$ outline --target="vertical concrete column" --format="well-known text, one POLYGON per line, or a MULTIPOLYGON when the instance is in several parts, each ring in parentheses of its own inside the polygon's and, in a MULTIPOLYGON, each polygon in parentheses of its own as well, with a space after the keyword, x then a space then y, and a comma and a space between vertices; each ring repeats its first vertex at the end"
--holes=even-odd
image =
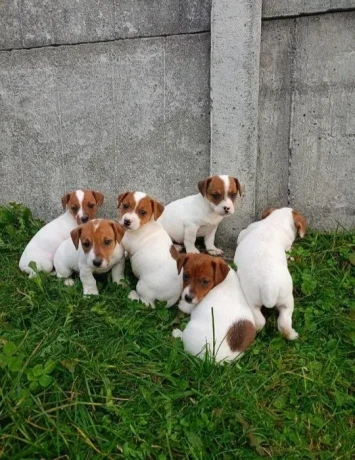
POLYGON ((211 25, 211 166, 211 174, 228 174, 239 178, 245 186, 245 197, 237 202, 237 210, 233 216, 224 220, 219 229, 217 239, 224 248, 229 252, 236 247, 236 241, 239 231, 255 219, 255 189, 257 158, 259 74, 259 64, 261 33, 262 0, 212 0, 211 25))

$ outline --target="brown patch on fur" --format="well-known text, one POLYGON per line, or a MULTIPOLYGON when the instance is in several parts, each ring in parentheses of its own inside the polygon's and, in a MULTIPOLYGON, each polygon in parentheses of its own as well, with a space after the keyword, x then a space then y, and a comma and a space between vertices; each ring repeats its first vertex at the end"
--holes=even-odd
POLYGON ((292 211, 294 222, 295 227, 300 238, 303 238, 305 235, 307 226, 305 217, 295 210, 292 210, 292 211))
POLYGON ((226 277, 230 269, 226 262, 221 258, 215 257, 205 254, 196 254, 188 253, 184 255, 179 254, 177 261, 178 274, 184 268, 183 281, 183 288, 189 287, 190 294, 195 297, 200 301, 206 296, 208 292, 223 281, 226 277))
POLYGON ((261 219, 264 219, 268 217, 271 213, 277 209, 278 208, 271 208, 273 207, 266 209, 262 214, 261 219))
POLYGON ((77 216, 78 212, 82 205, 82 217, 86 217, 90 220, 95 218, 98 210, 98 207, 102 205, 104 201, 104 195, 101 193, 93 190, 83 189, 82 191, 84 194, 83 199, 81 204, 78 199, 75 191, 67 194, 62 197, 62 203, 63 209, 68 208, 73 216, 77 221, 78 225, 82 223, 81 218, 77 216))
POLYGON ((92 248, 96 258, 109 261, 116 247, 116 243, 120 243, 126 230, 117 223, 113 221, 105 219, 98 220, 93 220, 74 229, 71 233, 71 237, 75 247, 78 249, 80 239, 83 250, 87 254, 92 248))
POLYGON ((118 196, 118 204, 119 214, 121 218, 125 213, 130 212, 135 212, 138 216, 142 226, 150 221, 152 217, 156 220, 160 217, 164 210, 164 206, 159 202, 148 196, 143 197, 137 204, 134 198, 134 192, 127 192, 118 196))
POLYGON ((234 200, 236 199, 238 192, 241 197, 243 195, 245 188, 245 186, 240 183, 238 179, 233 177, 229 176, 230 185, 228 191, 228 195, 230 199, 234 202, 234 200))
POLYGON ((248 320, 239 320, 232 325, 229 329, 226 336, 228 345, 233 352, 241 352, 245 350, 254 340, 256 335, 256 330, 254 325, 248 320))
MULTIPOLYGON (((170 248, 170 253, 172 257, 175 261, 179 261, 178 260, 180 256, 179 252, 177 250, 173 244, 172 244, 170 248)), ((181 269, 179 272, 180 273, 181 269)))

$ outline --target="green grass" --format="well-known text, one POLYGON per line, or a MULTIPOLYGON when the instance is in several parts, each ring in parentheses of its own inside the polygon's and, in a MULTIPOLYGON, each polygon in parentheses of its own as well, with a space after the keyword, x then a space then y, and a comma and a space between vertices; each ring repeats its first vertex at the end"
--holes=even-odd
MULTIPOLYGON (((181 342, 171 338, 172 327, 186 321, 175 308, 167 310, 161 305, 154 311, 126 299, 130 288, 123 289, 114 285, 107 276, 99 280, 99 298, 83 298, 80 283, 69 289, 53 276, 43 275, 31 280, 19 272, 17 264, 23 247, 41 224, 18 204, 0 210, 0 457, 13 460, 66 458, 75 459, 260 459, 355 459, 355 401, 354 396, 355 358, 355 237, 355 233, 327 234, 312 233, 294 246, 290 268, 294 279, 296 304, 294 324, 301 337, 295 342, 286 342, 277 332, 275 314, 270 316, 266 327, 242 359, 230 365, 219 366, 184 354, 181 342)), ((130 284, 134 283, 132 276, 128 273, 130 284)))

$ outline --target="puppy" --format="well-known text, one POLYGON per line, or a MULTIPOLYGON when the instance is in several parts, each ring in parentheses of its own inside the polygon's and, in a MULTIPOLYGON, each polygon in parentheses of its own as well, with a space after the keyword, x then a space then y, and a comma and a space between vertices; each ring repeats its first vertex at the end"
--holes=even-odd
POLYGON ((238 268, 237 272, 245 295, 254 315, 257 330, 261 330, 265 324, 265 319, 260 310, 263 305, 268 308, 276 307, 279 311, 278 324, 278 329, 287 339, 292 340, 297 339, 298 333, 292 328, 292 316, 294 308, 293 287, 292 279, 287 266, 286 252, 291 248, 297 233, 302 239, 306 231, 306 219, 296 211, 290 208, 283 208, 279 209, 271 208, 263 213, 261 221, 253 223, 240 233, 234 260, 238 268))
POLYGON ((183 268, 183 289, 182 298, 195 306, 192 311, 190 321, 183 332, 178 329, 173 330, 173 336, 182 338, 185 350, 194 355, 203 358, 207 352, 214 357, 217 362, 226 361, 231 361, 241 356, 244 351, 254 340, 256 333, 254 318, 242 291, 237 274, 221 259, 217 259, 205 254, 198 255, 192 254, 181 255, 177 262, 179 273, 183 268))
POLYGON ((127 229, 122 243, 130 258, 133 273, 139 280, 136 287, 136 291, 131 291, 129 298, 136 300, 141 300, 144 304, 154 306, 154 300, 167 301, 167 308, 176 303, 180 296, 182 289, 182 277, 178 274, 176 264, 171 252, 173 248, 171 239, 161 224, 157 220, 164 211, 164 206, 160 203, 141 192, 126 192, 118 196, 119 223, 127 229))
POLYGON ((35 272, 28 266, 31 261, 36 262, 37 270, 41 271, 50 272, 53 270, 53 258, 56 251, 61 243, 70 236, 70 232, 78 225, 86 222, 91 219, 95 218, 99 206, 103 204, 104 198, 103 194, 99 192, 90 190, 78 190, 74 192, 68 193, 62 198, 62 205, 66 212, 40 229, 27 245, 21 257, 19 264, 19 268, 31 277, 35 276, 35 272))
POLYGON ((199 194, 186 197, 173 202, 166 206, 163 215, 159 220, 173 241, 179 244, 184 244, 187 253, 200 253, 195 246, 196 237, 204 237, 206 249, 211 255, 219 255, 224 254, 222 250, 215 247, 214 241, 217 228, 224 217, 234 214, 234 203, 239 192, 240 197, 243 194, 244 188, 237 179, 226 175, 208 177, 198 183, 199 194))
POLYGON ((112 280, 119 285, 124 277, 125 258, 124 260, 124 250, 121 243, 125 230, 119 225, 112 221, 104 219, 96 219, 79 226, 70 232, 71 237, 62 242, 54 256, 54 265, 56 272, 58 278, 66 278, 65 285, 73 285, 74 281, 70 277, 73 271, 78 272, 83 285, 84 295, 97 295, 98 291, 95 279, 92 273, 105 273, 112 269, 112 280))

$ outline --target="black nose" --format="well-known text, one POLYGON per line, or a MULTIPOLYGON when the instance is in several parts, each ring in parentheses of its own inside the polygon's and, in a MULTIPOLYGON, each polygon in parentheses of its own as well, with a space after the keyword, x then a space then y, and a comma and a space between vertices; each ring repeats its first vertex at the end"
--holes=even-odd
POLYGON ((187 303, 191 303, 193 301, 193 297, 189 296, 191 295, 186 294, 185 296, 185 300, 187 303))
POLYGON ((83 223, 89 222, 87 221, 89 220, 87 216, 85 216, 81 217, 82 224, 83 223))
POLYGON ((96 267, 100 267, 102 263, 102 259, 94 259, 93 261, 93 265, 96 267))
POLYGON ((130 226, 131 222, 132 221, 128 219, 124 219, 124 225, 126 226, 130 226))
POLYGON ((231 208, 226 206, 223 208, 225 212, 229 212, 230 209, 231 208))

